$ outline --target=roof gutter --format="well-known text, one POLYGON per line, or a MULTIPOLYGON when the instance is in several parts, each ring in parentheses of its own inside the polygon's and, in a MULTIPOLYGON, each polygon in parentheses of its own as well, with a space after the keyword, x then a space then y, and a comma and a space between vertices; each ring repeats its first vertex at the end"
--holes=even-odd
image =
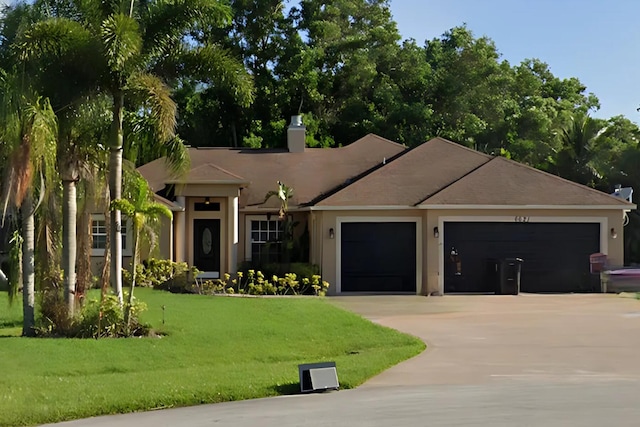
POLYGON ((430 205, 421 205, 414 207, 423 210, 453 210, 457 209, 474 210, 496 210, 515 209, 542 210, 627 210, 625 211, 637 209, 637 205, 633 204, 607 205, 479 205, 447 204, 439 205, 434 204, 430 205))

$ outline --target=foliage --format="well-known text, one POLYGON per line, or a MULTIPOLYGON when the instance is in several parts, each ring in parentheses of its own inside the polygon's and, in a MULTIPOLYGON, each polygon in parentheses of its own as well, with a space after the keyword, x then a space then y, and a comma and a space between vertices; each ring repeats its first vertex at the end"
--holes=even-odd
POLYGON ((137 274, 137 268, 140 258, 140 248, 141 234, 144 233, 151 243, 151 251, 153 249, 160 223, 161 216, 172 219, 173 215, 169 208, 162 204, 153 201, 153 193, 150 189, 148 183, 139 173, 135 173, 132 178, 134 182, 132 198, 120 199, 112 200, 110 210, 120 210, 130 219, 132 224, 133 244, 133 257, 131 265, 131 274, 129 290, 129 299, 124 312, 125 323, 129 323, 130 311, 133 306, 134 296, 134 289, 136 284, 137 274))
POLYGON ((289 200, 293 198, 294 191, 292 187, 287 186, 278 180, 277 183, 278 189, 267 192, 263 204, 273 197, 274 197, 280 202, 279 214, 279 218, 282 224, 281 227, 282 232, 279 242, 273 242, 281 247, 281 251, 280 252, 282 257, 281 261, 287 266, 291 261, 291 258, 294 245, 294 229, 298 224, 288 213, 289 200))
POLYGON ((263 204, 273 197, 277 198, 280 203, 279 215, 280 219, 284 219, 288 211, 288 205, 289 201, 293 196, 294 191, 293 188, 287 186, 278 180, 277 183, 278 189, 269 191, 265 196, 263 204))
POLYGON ((22 272, 21 268, 22 264, 22 249, 23 239, 19 230, 14 230, 14 231, 10 240, 9 259, 9 271, 7 271, 7 276, 9 280, 9 290, 8 294, 10 303, 13 303, 14 299, 18 293, 19 288, 22 281, 22 272))
MULTIPOLYGON (((196 267, 191 267, 185 262, 176 262, 164 259, 149 258, 137 266, 137 285, 143 287, 151 287, 158 290, 163 290, 178 293, 190 292, 190 282, 199 272, 196 267)), ((125 283, 129 284, 131 279, 131 273, 125 270, 123 273, 125 283)))
POLYGON ((58 290, 54 289, 42 292, 41 299, 41 316, 38 320, 36 332, 39 337, 92 338, 116 338, 136 336, 147 336, 151 330, 149 326, 139 321, 139 314, 146 310, 146 305, 136 299, 131 302, 127 301, 124 307, 120 305, 116 296, 112 295, 103 296, 100 300, 92 299, 85 303, 81 310, 72 317, 67 315, 64 299, 58 290), (130 311, 129 320, 125 322, 125 312, 128 308, 130 311))
POLYGON ((283 276, 288 273, 293 273, 300 278, 310 278, 314 275, 320 275, 320 269, 318 265, 302 262, 294 262, 285 265, 280 263, 255 263, 251 261, 241 263, 238 267, 238 271, 242 272, 246 276, 249 270, 260 270, 266 277, 279 276, 283 276))
POLYGON ((242 272, 238 272, 235 278, 232 279, 230 274, 225 274, 223 279, 206 281, 201 287, 197 284, 195 286, 197 293, 206 294, 214 294, 218 293, 227 294, 268 295, 306 295, 325 296, 330 284, 322 280, 320 275, 314 274, 309 277, 299 277, 294 273, 287 273, 280 277, 275 275, 267 277, 260 271, 248 270, 246 275, 242 272))

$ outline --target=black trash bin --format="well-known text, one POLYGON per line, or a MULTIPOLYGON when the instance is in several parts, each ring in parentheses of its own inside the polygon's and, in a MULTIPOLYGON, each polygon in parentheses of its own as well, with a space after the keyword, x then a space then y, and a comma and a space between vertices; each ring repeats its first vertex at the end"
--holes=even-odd
POLYGON ((520 291, 521 275, 521 271, 523 260, 519 258, 504 258, 500 264, 500 281, 499 294, 506 295, 518 295, 520 291))

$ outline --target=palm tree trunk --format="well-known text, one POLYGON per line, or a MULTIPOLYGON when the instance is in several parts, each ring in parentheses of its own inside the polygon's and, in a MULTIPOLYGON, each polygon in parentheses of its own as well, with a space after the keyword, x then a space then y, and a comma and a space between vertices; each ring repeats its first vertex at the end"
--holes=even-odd
POLYGON ((77 248, 76 233, 77 211, 76 182, 73 178, 73 171, 69 171, 69 176, 63 180, 63 243, 62 266, 64 274, 64 298, 68 316, 72 317, 75 307, 76 279, 76 256, 77 248))
MULTIPOLYGON (((113 98, 113 124, 109 170, 109 174, 110 200, 117 200, 121 198, 122 188, 123 132, 123 108, 124 98, 122 92, 115 92, 113 98)), ((121 305, 123 301, 122 284, 122 252, 121 217, 121 210, 112 210, 110 214, 111 230, 110 228, 111 248, 111 281, 112 287, 121 305)))
MULTIPOLYGON (((91 263, 92 241, 92 219, 89 205, 85 202, 79 208, 78 220, 76 238, 77 254, 79 254, 76 259, 76 292, 75 297, 78 305, 82 305, 86 295, 87 288, 90 287, 92 279, 91 263)), ((94 197, 91 191, 85 190, 85 200, 93 200, 94 197)), ((91 187, 91 184, 84 187, 91 187)))
POLYGON ((129 329, 130 313, 133 302, 134 296, 133 298, 136 281, 136 275, 137 267, 139 260, 139 243, 140 231, 133 220, 133 237, 134 235, 133 244, 133 255, 132 264, 131 281, 128 299, 128 303, 125 308, 124 318, 127 329, 129 329))
POLYGON ((21 206, 23 245, 22 244, 23 282, 23 325, 22 336, 35 336, 35 235, 35 218, 33 206, 33 202, 31 190, 30 189, 21 206))

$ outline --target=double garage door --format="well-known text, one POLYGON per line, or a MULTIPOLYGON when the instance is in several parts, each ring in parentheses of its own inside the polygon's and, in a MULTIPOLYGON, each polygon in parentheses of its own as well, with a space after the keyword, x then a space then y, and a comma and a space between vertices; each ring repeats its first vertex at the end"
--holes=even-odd
MULTIPOLYGON (((521 292, 599 292, 599 276, 590 274, 589 255, 600 251, 600 223, 507 223, 485 222, 445 222, 444 227, 444 245, 441 249, 444 257, 444 293, 462 292, 467 293, 491 293, 496 291, 496 275, 491 273, 491 268, 495 268, 495 261, 507 258, 522 258, 521 292), (454 259, 451 255, 452 249, 457 255, 454 259)), ((406 292, 415 293, 417 269, 416 258, 416 222, 345 222, 341 224, 340 243, 340 268, 342 292, 402 293, 406 292)), ((425 256, 437 256, 441 254, 425 254, 425 256)))
POLYGON ((496 288, 496 275, 490 270, 495 269, 495 261, 507 258, 519 258, 523 260, 521 274, 521 292, 599 292, 599 276, 590 274, 589 255, 600 251, 600 224, 594 223, 493 223, 471 222, 446 222, 445 226, 444 267, 445 271, 444 292, 494 292, 496 288))

